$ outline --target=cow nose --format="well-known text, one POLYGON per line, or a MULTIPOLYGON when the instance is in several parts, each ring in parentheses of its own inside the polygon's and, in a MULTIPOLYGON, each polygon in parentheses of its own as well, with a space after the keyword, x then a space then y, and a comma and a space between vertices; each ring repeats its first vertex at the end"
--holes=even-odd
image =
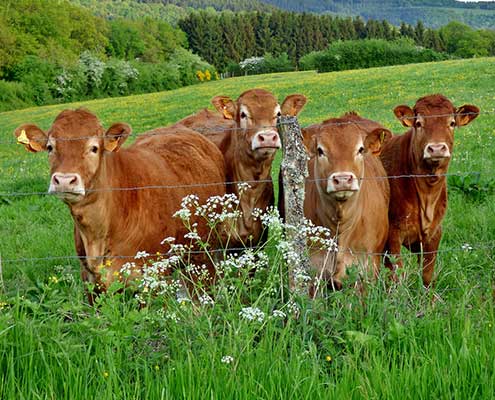
POLYGON ((59 188, 68 189, 79 186, 80 182, 79 179, 80 179, 78 175, 76 174, 53 174, 52 177, 52 183, 55 188, 59 188))
POLYGON ((448 146, 444 143, 431 143, 426 146, 426 152, 429 157, 450 157, 450 152, 448 146))
POLYGON ((346 189, 351 188, 352 185, 355 178, 353 174, 333 174, 331 178, 335 187, 338 188, 346 189))
POLYGON ((254 136, 252 146, 253 150, 260 148, 281 148, 280 139, 278 133, 274 131, 270 131, 268 132, 264 131, 258 133, 254 136))

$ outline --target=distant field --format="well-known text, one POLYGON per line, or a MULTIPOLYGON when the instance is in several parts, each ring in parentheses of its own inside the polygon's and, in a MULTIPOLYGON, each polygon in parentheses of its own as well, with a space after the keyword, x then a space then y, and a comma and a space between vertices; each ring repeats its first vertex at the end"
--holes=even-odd
MULTIPOLYGON (((303 92, 309 100, 299 119, 304 126, 354 109, 364 116, 381 122, 397 134, 404 131, 391 110, 399 103, 413 105, 416 99, 426 94, 443 93, 458 106, 469 103, 479 106, 482 114, 470 125, 457 131, 454 158, 449 172, 480 172, 480 188, 488 190, 494 181, 495 159, 495 57, 331 73, 297 72, 228 79, 160 93, 27 109, 0 114, 0 253, 4 287, 0 289, 0 398, 244 398, 405 398, 493 398, 495 391, 495 194, 477 198, 452 189, 437 268, 439 277, 436 289, 443 299, 432 306, 429 296, 420 288, 417 268, 410 262, 407 283, 390 294, 380 284, 369 292, 364 303, 357 300, 353 289, 311 302, 302 301, 302 317, 281 326, 270 323, 256 329, 239 323, 238 311, 243 304, 237 303, 227 312, 214 308, 185 311, 177 324, 111 300, 98 313, 85 306, 77 261, 13 260, 74 255, 71 220, 67 207, 55 198, 37 195, 11 197, 11 193, 46 192, 49 178, 46 154, 30 154, 14 143, 12 132, 20 123, 33 122, 47 129, 60 110, 84 106, 97 114, 106 127, 117 121, 129 122, 135 133, 170 124, 210 104, 209 100, 217 94, 235 97, 248 88, 259 87, 273 91, 281 102, 286 95, 303 92), (221 362, 221 356, 232 353, 237 361, 232 366, 221 362), (459 251, 464 244, 476 248, 470 251, 459 251), (55 285, 53 275, 67 279, 55 285)), ((256 302, 260 308, 269 304, 262 296, 256 302)), ((465 192, 478 190, 470 185, 465 192)))

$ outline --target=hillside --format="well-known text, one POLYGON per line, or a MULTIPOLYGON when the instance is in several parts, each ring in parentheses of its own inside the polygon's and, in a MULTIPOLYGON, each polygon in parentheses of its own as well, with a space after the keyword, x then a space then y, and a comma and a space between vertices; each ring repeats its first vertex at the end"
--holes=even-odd
POLYGON ((277 7, 293 11, 301 12, 332 13, 350 15, 359 15, 367 19, 385 19, 393 24, 398 25, 402 22, 414 24, 419 20, 423 21, 426 26, 436 28, 446 24, 454 19, 476 28, 493 28, 495 24, 495 3, 491 2, 473 3, 465 3, 454 0, 353 0, 311 0, 302 2, 297 0, 263 0, 277 7))
POLYGON ((170 23, 174 24, 192 9, 201 9, 210 8, 217 11, 225 10, 236 11, 259 11, 268 12, 275 7, 286 10, 299 12, 330 13, 344 15, 361 16, 366 19, 385 19, 393 24, 398 25, 402 22, 414 24, 419 20, 423 21, 426 26, 435 28, 445 25, 449 22, 455 20, 465 23, 475 28, 495 28, 495 2, 465 3, 454 0, 365 0, 310 0, 306 1, 292 0, 251 0, 247 1, 235 0, 91 0, 69 0, 72 2, 89 8, 97 15, 109 18, 124 17, 133 19, 148 16, 165 20, 170 23))
POLYGON ((174 25, 182 18, 188 14, 192 9, 204 9, 209 8, 217 11, 228 10, 236 12, 241 11, 256 11, 269 12, 275 8, 271 5, 267 4, 258 0, 250 0, 246 1, 238 0, 169 0, 171 1, 150 0, 69 0, 70 2, 90 9, 95 15, 110 19, 121 17, 131 19, 136 19, 147 17, 164 20, 174 25))

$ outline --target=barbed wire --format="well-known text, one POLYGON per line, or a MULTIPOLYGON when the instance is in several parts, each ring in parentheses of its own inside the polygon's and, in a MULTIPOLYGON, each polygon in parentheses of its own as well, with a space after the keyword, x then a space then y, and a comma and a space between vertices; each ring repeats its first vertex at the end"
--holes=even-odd
MULTIPOLYGON (((145 137, 150 137, 162 135, 169 135, 172 128, 179 128, 182 126, 179 121, 170 125, 162 127, 158 127, 153 130, 140 133, 133 133, 126 135, 111 135, 105 137, 107 138, 116 138, 133 136, 137 139, 145 137)), ((207 133, 232 132, 242 131, 245 129, 238 127, 211 126, 193 128, 185 127, 203 134, 207 133)), ((472 112, 460 113, 455 113, 428 115, 422 115, 422 119, 447 117, 450 116, 454 117, 459 116, 476 115, 495 114, 495 110, 491 110, 481 111, 477 113, 472 112)), ((365 125, 371 122, 381 124, 379 121, 369 120, 353 120, 349 121, 345 121, 321 122, 325 126, 360 125, 365 125)), ((103 138, 103 135, 86 135, 75 137, 57 137, 56 141, 69 141, 86 140, 94 138, 103 138)), ((290 125, 292 122, 281 122, 277 125, 266 125, 257 127, 257 129, 273 129, 281 125, 290 125)), ((10 140, 0 140, 0 145, 9 145, 18 144, 17 140, 14 139, 10 140)), ((408 120, 412 117, 402 117, 397 120, 408 120)), ((338 119, 345 117, 345 113, 343 116, 333 118, 338 119)), ((304 129, 314 124, 301 128, 304 129)), ((358 114, 354 115, 363 118, 358 114)))
MULTIPOLYGON (((71 260, 107 260, 118 259, 131 260, 150 259, 160 257, 164 257, 175 254, 169 254, 165 253, 160 255, 152 254, 144 256, 136 257, 136 255, 121 255, 89 256, 66 255, 58 256, 34 257, 26 257, 5 259, 1 259, 2 263, 7 264, 14 264, 32 262, 71 260)), ((495 242, 485 242, 487 243, 475 244, 472 245, 465 243, 459 247, 453 247, 441 249, 434 251, 425 251, 402 253, 400 257, 459 252, 471 252, 479 250, 490 250, 495 249, 495 242)), ((186 251, 185 255, 213 254, 218 253, 232 254, 234 252, 242 252, 248 250, 265 250, 280 251, 279 247, 272 245, 261 246, 213 249, 205 250, 194 250, 186 251)), ((340 253, 349 254, 356 256, 368 256, 395 257, 387 252, 359 252, 348 250, 339 250, 340 253)))
MULTIPOLYGON (((110 187, 94 189, 88 189, 84 191, 85 194, 99 192, 140 191, 138 190, 181 189, 186 188, 209 187, 222 185, 224 184, 228 186, 233 185, 245 184, 274 183, 270 177, 269 179, 234 181, 206 183, 199 183, 175 185, 149 185, 129 187, 110 187)), ((395 179, 416 178, 447 177, 451 176, 464 177, 472 175, 479 176, 483 173, 479 171, 470 171, 466 172, 435 174, 407 174, 388 176, 362 177, 357 179, 360 181, 373 180, 384 180, 395 179)), ((51 193, 45 191, 41 192, 0 192, 0 197, 6 198, 11 197, 40 196, 55 196, 65 194, 75 194, 72 192, 57 192, 51 193)), ((329 180, 327 178, 317 178, 311 179, 307 178, 306 183, 320 182, 329 180)))

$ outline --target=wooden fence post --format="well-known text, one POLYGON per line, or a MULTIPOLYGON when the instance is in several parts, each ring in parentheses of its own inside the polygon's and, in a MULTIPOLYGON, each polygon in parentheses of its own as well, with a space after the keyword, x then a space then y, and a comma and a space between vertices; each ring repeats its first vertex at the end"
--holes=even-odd
POLYGON ((283 157, 281 165, 282 186, 279 190, 279 195, 283 195, 282 203, 278 202, 283 208, 285 216, 285 222, 291 228, 286 230, 286 238, 291 244, 291 248, 297 255, 297 259, 292 262, 288 267, 289 271, 289 284, 291 292, 303 293, 307 294, 310 263, 306 249, 306 238, 301 229, 304 217, 304 213, 305 179, 308 175, 308 169, 307 165, 308 157, 304 146, 302 133, 296 117, 290 116, 280 116, 278 123, 278 130, 282 141, 283 157))

